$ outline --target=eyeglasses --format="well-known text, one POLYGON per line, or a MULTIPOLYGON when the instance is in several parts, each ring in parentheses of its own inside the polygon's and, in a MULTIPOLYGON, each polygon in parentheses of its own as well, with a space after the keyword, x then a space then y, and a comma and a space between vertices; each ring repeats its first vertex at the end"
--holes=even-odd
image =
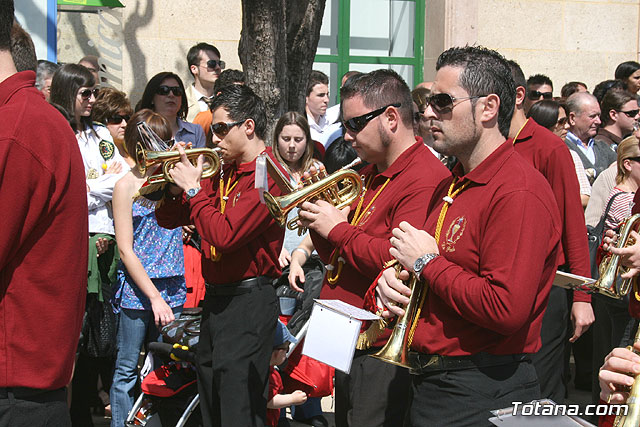
POLYGON ((220 138, 224 138, 228 134, 232 127, 243 124, 247 119, 230 123, 222 122, 215 123, 211 125, 211 130, 216 136, 220 138))
POLYGON ((568 118, 566 116, 557 120, 557 125, 560 126, 564 126, 567 122, 568 118))
POLYGON ((628 110, 626 111, 620 110, 615 110, 621 113, 623 113, 629 117, 632 118, 636 117, 640 111, 640 109, 636 109, 632 110, 628 110))
POLYGON ((392 107, 399 108, 401 105, 401 103, 393 103, 395 104, 390 104, 368 113, 350 119, 343 122, 344 126, 349 130, 355 133, 359 132, 365 128, 368 122, 385 112, 387 108, 392 107))
POLYGON ((156 93, 159 95, 168 96, 170 92, 175 96, 182 96, 182 91, 180 87, 178 86, 171 86, 161 85, 157 88, 156 93))
POLYGON ((99 88, 95 88, 93 89, 86 89, 79 92, 79 95, 84 99, 90 99, 90 98, 92 94, 96 98, 98 94, 100 89, 99 88))
POLYGON ((208 69, 213 70, 219 67, 220 67, 220 69, 224 70, 226 66, 226 65, 225 61, 212 59, 207 61, 205 67, 208 69))
POLYGON ((529 91, 528 96, 530 100, 537 100, 541 97, 546 100, 549 100, 553 98, 553 93, 551 92, 540 92, 536 90, 533 90, 529 91))
POLYGON ((110 124, 121 124, 123 120, 129 123, 130 117, 129 115, 115 115, 107 119, 107 123, 110 124))
POLYGON ((640 157, 629 157, 625 159, 627 160, 631 160, 636 162, 640 162, 640 157))
POLYGON ((453 97, 449 94, 445 93, 439 93, 433 95, 427 96, 425 99, 426 106, 431 106, 434 111, 440 114, 448 112, 453 109, 454 105, 454 101, 475 99, 487 96, 488 95, 480 95, 465 97, 453 97))

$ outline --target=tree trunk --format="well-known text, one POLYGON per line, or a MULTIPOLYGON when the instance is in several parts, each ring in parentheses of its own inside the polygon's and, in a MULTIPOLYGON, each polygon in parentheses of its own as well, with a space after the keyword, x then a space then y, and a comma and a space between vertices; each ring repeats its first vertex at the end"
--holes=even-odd
POLYGON ((295 110, 303 113, 306 84, 314 59, 326 0, 242 0, 243 24, 238 54, 244 70, 246 83, 262 98, 266 105, 269 135, 278 118, 287 111, 295 110))

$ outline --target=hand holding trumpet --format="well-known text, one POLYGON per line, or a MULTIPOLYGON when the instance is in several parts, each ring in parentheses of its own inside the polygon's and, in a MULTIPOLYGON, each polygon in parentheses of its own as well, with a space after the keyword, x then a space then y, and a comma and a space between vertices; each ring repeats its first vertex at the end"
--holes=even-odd
POLYGON ((640 235, 635 231, 630 231, 630 237, 635 239, 635 243, 632 245, 620 248, 616 247, 618 237, 613 230, 608 230, 605 235, 604 240, 603 249, 608 252, 620 256, 620 261, 622 265, 629 268, 630 270, 621 275, 621 279, 627 279, 636 276, 640 271, 640 235))
POLYGON ((184 147, 180 144, 176 144, 175 148, 180 154, 180 162, 178 162, 170 169, 169 174, 174 181, 176 186, 185 191, 191 188, 200 187, 200 182, 204 166, 204 156, 199 154, 196 166, 192 164, 186 155, 184 147))

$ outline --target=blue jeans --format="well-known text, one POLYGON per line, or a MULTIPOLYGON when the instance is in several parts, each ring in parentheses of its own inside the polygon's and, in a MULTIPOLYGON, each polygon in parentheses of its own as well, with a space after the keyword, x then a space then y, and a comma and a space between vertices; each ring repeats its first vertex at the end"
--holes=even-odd
MULTIPOLYGON (((160 334, 155 325, 153 312, 145 310, 132 310, 122 308, 119 316, 117 338, 117 354, 113 382, 110 392, 110 397, 112 413, 111 427, 123 427, 128 414, 134 403, 134 390, 138 374, 138 364, 140 351, 144 343, 155 341, 160 341, 160 334)), ((174 314, 177 319, 182 311, 182 306, 173 308, 174 314)))

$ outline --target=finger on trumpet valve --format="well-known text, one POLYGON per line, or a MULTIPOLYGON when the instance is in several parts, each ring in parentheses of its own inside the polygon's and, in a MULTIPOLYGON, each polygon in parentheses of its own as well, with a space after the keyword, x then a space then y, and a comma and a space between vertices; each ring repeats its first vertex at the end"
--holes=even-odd
POLYGON ((311 174, 307 171, 306 170, 303 174, 302 181, 302 185, 305 186, 310 184, 313 182, 312 179, 311 174))

